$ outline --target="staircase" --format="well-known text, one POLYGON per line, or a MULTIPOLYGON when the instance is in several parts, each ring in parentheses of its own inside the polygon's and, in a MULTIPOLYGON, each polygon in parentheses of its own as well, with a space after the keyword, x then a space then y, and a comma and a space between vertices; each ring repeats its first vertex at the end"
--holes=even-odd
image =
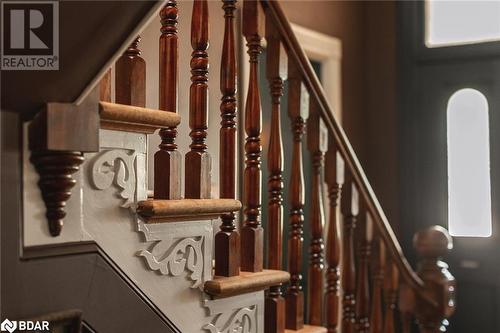
POLYGON ((221 59, 208 57, 209 6, 207 0, 194 0, 191 22, 191 83, 189 96, 179 96, 178 89, 179 69, 178 6, 175 0, 168 0, 159 13, 161 18, 158 109, 146 108, 146 63, 141 57, 139 36, 135 39, 115 63, 115 97, 112 103, 112 78, 110 69, 81 106, 51 103, 26 128, 31 153, 26 155, 24 183, 26 203, 24 207, 24 246, 31 247, 57 243, 94 242, 124 273, 133 285, 182 332, 252 332, 256 333, 311 332, 410 332, 416 323, 420 332, 443 332, 454 309, 455 280, 441 259, 453 246, 446 229, 436 226, 415 234, 414 245, 420 259, 417 271, 410 266, 345 133, 334 117, 318 79, 277 1, 223 0, 221 12, 210 12, 211 20, 225 20, 221 59), (208 118, 208 89, 209 61, 221 63, 220 145, 219 160, 213 161, 207 148, 208 118), (247 43, 249 70, 245 107, 238 111, 237 51, 237 12, 241 13, 242 33, 247 43), (265 88, 259 85, 259 63, 265 61, 272 104, 272 119, 262 119, 260 96, 265 88), (162 140, 154 157, 154 194, 147 191, 147 141, 157 130, 162 140), (180 136, 188 135, 177 130, 181 122, 189 122, 191 143, 184 157, 175 142, 180 136), (267 189, 263 187, 261 159, 263 136, 269 144, 267 189), (309 150, 312 160, 312 186, 305 188, 303 149, 309 150), (286 113, 293 127, 293 142, 283 142, 281 122, 286 113), (238 125, 245 129, 244 166, 238 166, 238 125), (219 198, 211 198, 211 170, 219 171, 219 198), (178 113, 178 101, 189 98, 189 119, 181 119, 178 113), (283 144, 293 146, 292 165, 284 165, 283 144), (281 111, 281 103, 285 82, 288 86, 288 109, 281 111), (46 209, 47 225, 36 224, 37 214, 46 209), (262 227, 261 205, 267 205, 266 228, 262 227), (270 133, 262 133, 261 121, 270 122, 270 133), (283 198, 286 190, 289 198, 289 211, 284 211, 283 198), (310 243, 304 243, 305 224, 310 232, 310 243), (261 202, 264 189, 269 192, 269 202, 261 202), (284 178, 284 168, 291 168, 290 180, 284 178), (41 197, 36 197, 37 170, 41 197), (261 60, 264 38, 267 57, 261 60), (306 202, 312 207, 306 217, 304 212, 306 202), (304 257, 303 248, 309 248, 309 258, 304 257), (289 224, 289 234, 283 232, 284 224, 289 224), (301 269, 307 260, 307 271, 301 269), (240 179, 241 192, 236 190, 240 179))

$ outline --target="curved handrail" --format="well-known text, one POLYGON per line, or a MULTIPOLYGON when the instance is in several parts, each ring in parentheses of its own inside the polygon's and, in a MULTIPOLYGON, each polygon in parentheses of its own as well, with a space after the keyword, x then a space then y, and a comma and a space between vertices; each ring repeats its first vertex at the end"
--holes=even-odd
POLYGON ((308 88, 310 95, 315 98, 319 107, 320 114, 328 129, 333 135, 336 141, 337 147, 352 175, 361 195, 388 250, 399 269, 405 282, 413 289, 417 291, 421 297, 434 305, 438 303, 426 291, 424 283, 414 271, 404 256, 402 249, 373 190, 357 157, 343 129, 336 120, 322 87, 303 49, 297 39, 278 1, 274 0, 260 0, 264 8, 269 10, 282 37, 282 41, 288 52, 289 57, 295 62, 302 74, 304 83, 308 88))

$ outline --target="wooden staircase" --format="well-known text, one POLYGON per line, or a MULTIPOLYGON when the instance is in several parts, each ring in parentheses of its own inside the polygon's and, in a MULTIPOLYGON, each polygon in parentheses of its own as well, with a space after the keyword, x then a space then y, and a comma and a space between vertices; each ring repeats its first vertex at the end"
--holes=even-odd
MULTIPOLYGON (((441 258, 452 248, 451 238, 442 227, 434 227, 415 234, 414 245, 420 260, 417 271, 410 266, 345 133, 335 118, 319 82, 311 66, 278 2, 245 0, 238 6, 236 0, 222 0, 222 12, 210 14, 213 19, 224 19, 225 28, 221 59, 209 59, 221 62, 220 151, 218 164, 220 199, 211 198, 211 159, 206 145, 208 109, 207 97, 209 68, 208 0, 195 0, 193 4, 191 35, 192 54, 189 120, 191 144, 183 162, 176 144, 177 128, 181 120, 177 113, 178 49, 177 24, 179 14, 176 1, 168 0, 160 12, 161 21, 159 79, 159 111, 145 108, 145 63, 139 52, 140 38, 135 40, 116 63, 115 103, 111 102, 111 73, 106 73, 99 86, 100 128, 118 131, 152 133, 160 127, 161 143, 154 159, 154 197, 138 203, 136 212, 146 224, 221 218, 220 228, 215 236, 214 262, 214 278, 204 283, 203 291, 214 300, 265 290, 265 333, 304 332, 410 332, 414 321, 422 332, 444 332, 446 320, 454 311, 455 282, 441 258), (238 167, 237 161, 237 75, 235 13, 241 9, 242 29, 249 57, 248 91, 244 110, 245 154, 241 198, 237 192, 238 167), (267 75, 272 103, 272 119, 262 119, 259 79, 259 61, 266 61, 267 75), (281 104, 285 82, 288 86, 288 116, 293 128, 293 142, 283 142, 281 124, 282 115, 281 104), (261 137, 269 137, 267 186, 269 201, 262 203, 261 137), (312 186, 305 189, 303 148, 308 148, 312 159, 312 186), (292 165, 284 166, 283 144, 293 145, 292 165), (268 205, 266 230, 261 225, 261 204, 268 205), (311 227, 310 244, 304 244, 304 223, 311 227), (283 199, 285 190, 289 195, 290 211, 284 212, 283 199), (270 133, 261 133, 261 121, 271 122, 270 133), (264 37, 266 41, 266 60, 260 57, 264 37), (284 179, 284 167, 291 167, 291 179, 284 179), (311 208, 309 216, 303 214, 306 199, 311 208), (290 234, 283 234, 284 222, 290 225, 290 234), (303 249, 308 246, 310 258, 303 258, 303 249), (237 225, 237 216, 242 206, 241 225, 237 225), (308 263, 306 272, 301 269, 304 260, 308 263), (308 275, 308 283, 304 286, 303 273, 308 275), (185 179, 180 178, 183 163, 185 179), (324 198, 325 185, 329 199, 324 198), (287 253, 282 252, 286 242, 287 253), (330 215, 325 214, 326 204, 330 215)), ((61 155, 53 149, 32 144, 33 160, 43 180, 47 158, 38 158, 43 153, 54 165, 63 164, 56 171, 68 179, 82 161, 69 158, 67 154, 81 156, 83 149, 63 149, 68 153, 61 155)), ((70 181, 60 188, 40 185, 47 208, 47 216, 55 237, 63 230, 64 206, 73 185, 70 181)), ((29 135, 35 143, 49 113, 34 122, 29 135)))

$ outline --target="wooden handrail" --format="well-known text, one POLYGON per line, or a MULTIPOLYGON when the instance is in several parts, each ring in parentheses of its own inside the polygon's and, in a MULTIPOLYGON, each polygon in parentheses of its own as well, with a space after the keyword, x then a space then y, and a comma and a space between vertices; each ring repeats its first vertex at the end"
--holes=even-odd
POLYGON ((289 60, 294 62, 301 73, 303 81, 309 91, 311 98, 315 99, 318 106, 318 110, 327 128, 334 138, 338 150, 345 161, 346 167, 350 172, 369 213, 372 217, 374 224, 382 238, 388 254, 397 266, 400 272, 402 280, 419 294, 428 302, 433 305, 437 305, 437 301, 425 291, 424 282, 414 271, 404 256, 402 249, 395 235, 356 155, 342 127, 335 118, 333 111, 326 98, 322 87, 304 51, 293 32, 291 26, 278 1, 270 0, 261 0, 264 9, 269 11, 269 17, 275 20, 275 24, 281 35, 282 41, 288 52, 289 60))

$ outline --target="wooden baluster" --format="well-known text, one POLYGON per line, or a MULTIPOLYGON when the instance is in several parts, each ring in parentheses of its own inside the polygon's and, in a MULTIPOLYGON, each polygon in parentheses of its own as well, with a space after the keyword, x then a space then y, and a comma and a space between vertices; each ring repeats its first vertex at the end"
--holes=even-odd
MULTIPOLYGON (((283 147, 281 129, 281 119, 280 100, 283 94, 284 83, 287 73, 287 60, 285 51, 279 39, 279 32, 273 24, 272 18, 268 18, 266 22, 267 58, 266 72, 272 100, 272 112, 267 166, 269 171, 268 188, 269 193, 268 212, 268 269, 282 270, 283 206, 283 147)), ((265 333, 282 333, 285 329, 285 304, 281 292, 281 285, 270 287, 265 305, 265 333)))
MULTIPOLYGON (((159 39, 159 109, 172 112, 177 112, 178 96, 177 90, 178 86, 178 38, 177 33, 178 15, 177 2, 174 0, 169 0, 160 12, 161 24, 161 35, 159 39)), ((179 199, 181 196, 180 172, 181 174, 181 155, 177 148, 175 141, 177 134, 177 129, 174 127, 160 129, 159 134, 161 138, 159 149, 155 154, 154 159, 154 195, 155 199, 179 199)))
POLYGON ((207 135, 208 105, 208 55, 207 50, 209 46, 208 11, 208 4, 207 0, 194 0, 193 5, 191 28, 191 45, 193 49, 191 63, 191 78, 189 112, 189 125, 191 130, 189 134, 192 140, 190 146, 190 150, 185 157, 185 197, 195 199, 210 198, 211 192, 211 158, 207 151, 206 139, 207 135))
POLYGON ((310 108, 310 113, 307 126, 308 130, 307 134, 308 148, 312 156, 313 172, 311 192, 311 211, 309 221, 311 228, 310 259, 308 273, 309 316, 308 318, 311 325, 322 326, 323 284, 324 252, 323 234, 324 216, 322 180, 322 175, 324 160, 324 156, 327 146, 328 134, 326 128, 319 115, 319 107, 315 101, 311 99, 310 108))
POLYGON ((288 241, 288 269, 291 276, 286 295, 286 329, 298 330, 304 327, 304 296, 302 286, 303 241, 304 203, 304 182, 303 167, 302 142, 308 116, 309 106, 309 95, 304 85, 301 81, 301 77, 299 71, 293 63, 289 61, 288 68, 288 111, 293 131, 293 150, 290 181, 289 185, 290 215, 290 231, 288 241))
POLYGON ((112 68, 108 69, 103 77, 100 82, 99 87, 99 97, 100 101, 109 102, 111 102, 111 79, 112 81, 111 74, 111 69, 112 68))
MULTIPOLYGON (((220 197, 233 199, 236 198, 236 138, 237 134, 235 121, 237 109, 236 93, 237 89, 237 73, 235 49, 234 24, 234 12, 236 8, 236 0, 223 0, 223 6, 225 22, 225 30, 222 51, 220 81, 220 87, 222 95, 222 99, 220 107, 221 115, 219 171, 220 191, 220 197)), ((234 276, 239 274, 240 270, 240 237, 235 225, 235 213, 222 214, 221 230, 215 235, 215 274, 219 276, 234 276)))
POLYGON ((339 312, 340 300, 339 296, 340 282, 340 273, 339 269, 340 257, 340 232, 338 222, 338 202, 341 192, 341 188, 344 181, 344 164, 342 159, 336 150, 334 139, 332 135, 329 135, 329 145, 325 160, 325 180, 328 186, 330 213, 328 227, 326 251, 327 270, 326 273, 327 288, 326 295, 326 318, 327 328, 329 333, 337 333, 339 330, 339 312))
POLYGON ((372 298, 370 323, 371 321, 371 333, 381 333, 383 330, 383 322, 382 299, 382 290, 384 278, 385 266, 385 259, 386 255, 385 250, 385 246, 381 238, 377 237, 376 241, 374 242, 375 246, 373 265, 374 270, 373 277, 372 298))
POLYGON ((342 333, 353 333, 355 330, 355 313, 356 277, 354 251, 354 234, 356 226, 357 216, 359 212, 358 197, 358 191, 352 179, 351 173, 347 171, 345 184, 343 188, 343 194, 341 200, 341 211, 343 215, 344 222, 343 243, 342 279, 343 295, 343 310, 342 333))
POLYGON ((411 313, 405 312, 403 313, 401 313, 401 320, 402 328, 401 332, 404 333, 410 333, 411 331, 411 313))
POLYGON ((395 314, 397 307, 397 302, 399 279, 399 273, 396 264, 389 258, 387 258, 386 263, 386 272, 384 282, 384 302, 385 306, 384 325, 383 333, 395 333, 395 314))
POLYGON ((358 224, 360 247, 359 246, 360 254, 358 264, 357 276, 356 301, 357 332, 362 333, 370 333, 370 323, 369 319, 370 311, 369 268, 369 266, 371 251, 371 245, 373 225, 372 223, 371 216, 363 210, 362 218, 358 224))
POLYGON ((245 220, 241 232, 241 267, 242 271, 258 272, 263 270, 263 230, 260 223, 261 199, 261 181, 262 177, 261 166, 261 111, 258 70, 258 60, 262 50, 261 43, 263 27, 261 23, 263 13, 259 2, 252 0, 244 0, 243 7, 243 34, 246 38, 250 65, 249 83, 245 108, 245 129, 246 135, 245 154, 244 189, 244 196, 243 200, 245 220))
POLYGON ((141 39, 139 35, 132 43, 118 60, 116 63, 115 80, 115 99, 116 103, 121 104, 145 107, 146 79, 146 65, 144 59, 140 57, 141 52, 138 47, 138 45, 141 39))

